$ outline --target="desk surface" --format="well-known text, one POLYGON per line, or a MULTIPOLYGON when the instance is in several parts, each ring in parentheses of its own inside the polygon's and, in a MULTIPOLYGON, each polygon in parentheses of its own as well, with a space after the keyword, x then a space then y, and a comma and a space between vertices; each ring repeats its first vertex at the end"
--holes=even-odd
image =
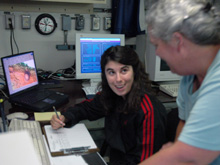
MULTIPOLYGON (((65 94, 69 95, 69 102, 66 104, 60 107, 57 107, 57 110, 63 112, 61 111, 65 111, 68 107, 73 106, 78 103, 82 101, 86 98, 85 92, 82 89, 82 81, 78 80, 72 80, 68 81, 66 80, 62 80, 64 81, 60 81, 63 85, 64 86, 60 88, 56 88, 50 89, 56 91, 61 92, 65 94)), ((24 112, 28 114, 30 118, 30 120, 33 116, 33 111, 16 106, 13 106, 7 101, 6 100, 4 104, 5 108, 5 113, 6 115, 10 113, 17 112, 24 112)), ((174 98, 162 92, 158 89, 154 89, 154 91, 158 99, 163 103, 175 102, 176 100, 176 98, 174 98)), ((53 111, 52 108, 51 111, 53 111)))
MULTIPOLYGON (((61 81, 61 82, 63 85, 63 87, 59 88, 52 88, 49 90, 54 90, 58 92, 61 92, 65 94, 69 95, 69 102, 65 104, 60 107, 57 107, 57 110, 60 111, 65 111, 68 107, 73 106, 78 103, 85 99, 87 97, 82 89, 82 82, 78 80, 74 80, 68 81, 64 80, 66 81, 61 81)), ((24 112, 28 114, 31 119, 32 117, 34 112, 28 109, 25 109, 17 106, 13 106, 7 101, 5 101, 4 104, 5 113, 6 115, 14 112, 24 112)), ((51 111, 53 111, 52 108, 51 111)))
MULTIPOLYGON (((60 82, 64 85, 63 86, 62 88, 58 88, 50 89, 60 92, 64 93, 68 95, 69 95, 69 102, 61 107, 57 107, 58 112, 59 111, 65 111, 68 107, 73 106, 78 103, 82 101, 86 98, 85 92, 82 89, 82 81, 77 80, 65 81, 67 80, 60 82)), ((84 123, 89 130, 94 140, 99 148, 102 146, 103 140, 105 138, 104 134, 104 130, 102 129, 104 126, 104 119, 102 118, 96 121, 89 121, 85 120, 80 122, 84 123)), ((28 115, 30 120, 34 120, 34 112, 27 109, 24 109, 20 107, 14 106, 12 107, 10 103, 7 101, 5 101, 4 104, 5 109, 5 113, 6 115, 10 113, 17 112, 24 112, 28 115)), ((155 89, 155 93, 158 98, 161 102, 165 104, 175 102, 176 98, 173 98, 160 91, 158 90, 160 89, 155 89)), ((42 126, 49 123, 47 122, 40 122, 41 126, 42 126)), ((52 108, 51 111, 53 111, 52 108)))

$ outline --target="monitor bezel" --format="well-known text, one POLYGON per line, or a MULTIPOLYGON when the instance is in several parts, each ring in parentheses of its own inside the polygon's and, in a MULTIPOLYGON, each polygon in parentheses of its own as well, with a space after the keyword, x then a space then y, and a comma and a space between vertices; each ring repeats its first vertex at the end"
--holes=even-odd
POLYGON ((168 71, 159 70, 161 69, 161 61, 162 59, 158 56, 156 54, 155 46, 151 43, 149 38, 147 35, 147 44, 145 60, 146 60, 146 71, 149 75, 149 79, 152 81, 156 82, 171 81, 179 81, 181 78, 181 76, 171 72, 170 70, 168 71))
POLYGON ((101 79, 101 73, 82 73, 81 70, 81 57, 80 53, 81 51, 80 42, 80 38, 120 38, 121 42, 120 45, 123 46, 125 45, 125 36, 122 34, 108 34, 90 33, 76 33, 75 48, 75 60, 76 74, 75 78, 78 79, 101 79))
POLYGON ((24 86, 17 89, 13 89, 9 81, 8 81, 10 78, 9 71, 7 67, 9 66, 7 65, 3 65, 4 61, 6 60, 20 56, 24 56, 31 55, 33 58, 33 62, 35 71, 37 74, 37 69, 34 53, 34 51, 26 51, 28 52, 23 52, 11 55, 6 55, 8 56, 1 57, 1 61, 4 75, 5 81, 7 88, 8 93, 10 96, 14 96, 21 93, 26 92, 24 91, 29 90, 38 86, 39 84, 38 76, 36 74, 36 81, 30 84, 24 86))

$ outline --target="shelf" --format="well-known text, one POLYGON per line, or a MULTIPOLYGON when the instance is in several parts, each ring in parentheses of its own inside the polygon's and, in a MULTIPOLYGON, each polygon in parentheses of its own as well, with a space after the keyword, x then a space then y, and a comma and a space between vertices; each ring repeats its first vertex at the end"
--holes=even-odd
MULTIPOLYGON (((93 14, 93 4, 91 3, 71 3, 65 2, 67 3, 55 2, 50 2, 47 0, 49 2, 44 1, 45 2, 33 1, 32 2, 25 0, 27 1, 22 0, 24 1, 17 2, 16 0, 12 2, 9 0, 7 1, 1 1, 0 4, 0 11, 15 12, 37 12, 44 13, 42 12, 53 13, 66 13, 85 14, 93 14)), ((56 0, 52 0, 54 1, 56 0)))
POLYGON ((93 5, 96 4, 103 4, 103 5, 107 4, 107 0, 1 0, 0 5, 0 10, 4 11, 13 12, 17 11, 28 12, 54 12, 58 13, 59 12, 64 13, 68 13, 83 14, 81 13, 88 14, 92 14, 93 12, 93 5))
POLYGON ((55 2, 70 3, 86 3, 101 4, 106 4, 106 0, 31 0, 29 1, 40 2, 55 2))

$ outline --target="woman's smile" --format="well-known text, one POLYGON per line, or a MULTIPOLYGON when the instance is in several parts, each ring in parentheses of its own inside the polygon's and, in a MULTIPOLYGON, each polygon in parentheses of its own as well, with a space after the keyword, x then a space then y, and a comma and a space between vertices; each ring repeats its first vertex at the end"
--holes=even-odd
POLYGON ((113 61, 109 61, 106 65, 105 69, 106 75, 107 80, 110 87, 113 91, 115 93, 119 96, 125 97, 125 95, 129 93, 131 89, 134 79, 134 75, 132 66, 126 65, 124 65, 120 63, 113 61))

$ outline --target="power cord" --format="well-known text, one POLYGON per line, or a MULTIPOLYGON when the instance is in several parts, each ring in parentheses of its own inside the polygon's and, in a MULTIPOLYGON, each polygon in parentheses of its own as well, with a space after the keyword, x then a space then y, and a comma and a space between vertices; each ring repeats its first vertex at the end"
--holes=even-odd
POLYGON ((17 53, 19 53, 19 49, 14 36, 14 29, 11 18, 9 18, 9 22, 10 34, 10 41, 12 56, 14 54, 13 47, 13 42, 11 41, 14 41, 14 45, 15 44, 17 49, 17 53))
POLYGON ((5 99, 6 98, 9 99, 8 95, 4 92, 5 87, 6 85, 5 86, 6 82, 5 84, 5 79, 4 75, 0 74, 0 91, 3 95, 2 96, 0 95, 1 98, 4 94, 5 99), (1 80, 2 80, 2 81, 1 82, 1 80))
POLYGON ((0 92, 3 94, 6 99, 9 99, 8 95, 0 88, 0 92))
POLYGON ((55 72, 47 71, 41 70, 43 69, 38 69, 38 76, 43 79, 48 79, 63 80, 75 80, 75 67, 74 65, 69 68, 64 69, 60 69, 55 72))
POLYGON ((2 99, 0 99, 0 107, 2 120, 3 126, 3 131, 6 132, 7 132, 7 127, 6 118, 4 110, 3 105, 4 100, 2 99))

